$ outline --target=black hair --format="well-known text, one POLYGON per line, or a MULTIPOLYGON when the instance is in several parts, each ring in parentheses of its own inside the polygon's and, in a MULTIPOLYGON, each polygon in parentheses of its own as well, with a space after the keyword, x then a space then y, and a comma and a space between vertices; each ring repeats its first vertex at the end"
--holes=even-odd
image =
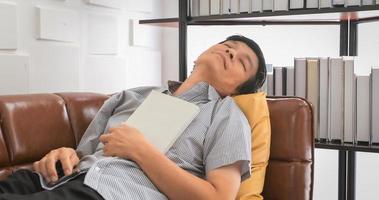
POLYGON ((241 35, 234 35, 227 37, 222 43, 223 43, 227 41, 239 41, 244 43, 253 50, 253 52, 257 55, 258 61, 258 65, 257 74, 253 75, 246 81, 239 86, 237 88, 237 94, 246 94, 255 93, 259 90, 258 89, 262 87, 266 79, 267 72, 266 67, 265 59, 261 50, 258 44, 251 39, 248 38, 241 35))

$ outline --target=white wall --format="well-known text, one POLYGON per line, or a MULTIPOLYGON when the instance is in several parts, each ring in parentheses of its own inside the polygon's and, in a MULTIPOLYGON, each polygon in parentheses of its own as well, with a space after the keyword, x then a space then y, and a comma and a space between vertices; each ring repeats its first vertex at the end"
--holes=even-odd
POLYGON ((160 28, 129 23, 132 19, 160 17, 162 10, 160 0, 111 0, 107 1, 99 0, 0 0, 0 94, 7 94, 76 91, 89 91, 107 93, 111 93, 135 86, 146 85, 161 85, 161 32, 160 28), (87 3, 88 1, 106 5, 102 6, 87 3))
MULTIPOLYGON (((302 57, 339 56, 339 26, 189 26, 188 29, 188 74, 190 73, 193 62, 199 54, 212 45, 223 40, 228 36, 232 34, 242 34, 255 40, 261 47, 267 62, 277 66, 293 66, 293 57, 302 57)), ((333 150, 316 149, 315 156, 315 167, 314 200, 331 200, 338 199, 338 152, 333 150)), ((370 67, 374 65, 379 66, 379 51, 377 47, 379 46, 379 23, 373 23, 359 25, 358 42, 359 40, 358 51, 359 57, 356 58, 356 66, 355 70, 357 74, 366 74, 370 71, 370 67)), ((377 199, 379 192, 376 188, 375 181, 379 179, 379 172, 376 170, 379 162, 379 154, 357 153, 357 184, 356 199, 360 200, 377 199)), ((177 29, 168 28, 163 31, 163 46, 162 61, 165 69, 162 75, 162 81, 172 78, 177 78, 173 72, 178 73, 178 33, 177 29)), ((177 16, 177 2, 170 0, 164 0, 164 6, 163 15, 169 17, 177 16)))

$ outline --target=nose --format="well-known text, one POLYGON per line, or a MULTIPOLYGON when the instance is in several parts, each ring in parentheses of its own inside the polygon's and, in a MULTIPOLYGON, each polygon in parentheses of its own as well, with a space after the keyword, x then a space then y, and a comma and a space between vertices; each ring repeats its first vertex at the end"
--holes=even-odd
POLYGON ((235 57, 235 56, 237 52, 233 49, 229 48, 226 50, 227 55, 228 53, 231 60, 232 59, 235 57))

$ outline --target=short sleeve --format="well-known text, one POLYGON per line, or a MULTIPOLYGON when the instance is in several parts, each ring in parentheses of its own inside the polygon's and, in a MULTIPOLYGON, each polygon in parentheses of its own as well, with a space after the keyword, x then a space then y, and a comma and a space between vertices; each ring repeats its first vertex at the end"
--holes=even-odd
POLYGON ((206 135, 204 145, 204 162, 206 175, 211 170, 235 163, 235 162, 242 161, 242 166, 241 177, 242 181, 249 177, 250 177, 251 145, 251 136, 250 127, 245 116, 236 104, 233 99, 229 97, 226 97, 222 100, 221 100, 217 107, 211 124, 206 135))

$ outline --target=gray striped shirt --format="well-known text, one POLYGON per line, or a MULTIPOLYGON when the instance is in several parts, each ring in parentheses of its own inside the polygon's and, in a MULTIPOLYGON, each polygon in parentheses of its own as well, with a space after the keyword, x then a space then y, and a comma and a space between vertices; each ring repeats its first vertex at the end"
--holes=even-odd
MULTIPOLYGON (((241 178, 244 179, 250 176, 250 160, 251 156, 250 129, 247 120, 231 97, 221 98, 213 87, 204 82, 200 82, 178 97, 199 106, 201 111, 168 151, 166 156, 184 170, 198 177, 205 179, 207 173, 212 170, 239 161, 243 162, 241 178)), ((135 162, 117 157, 105 157, 102 150, 103 145, 98 139, 100 135, 107 132, 110 127, 117 126, 126 121, 152 90, 157 90, 171 95, 171 90, 148 87, 139 87, 116 94, 107 100, 96 115, 83 136, 77 148, 77 152, 83 156, 78 166, 83 172, 87 172, 84 183, 95 190, 107 200, 123 200, 128 199, 139 200, 167 200, 166 196, 157 189, 135 162)), ((42 180, 44 188, 49 189, 42 180)))

